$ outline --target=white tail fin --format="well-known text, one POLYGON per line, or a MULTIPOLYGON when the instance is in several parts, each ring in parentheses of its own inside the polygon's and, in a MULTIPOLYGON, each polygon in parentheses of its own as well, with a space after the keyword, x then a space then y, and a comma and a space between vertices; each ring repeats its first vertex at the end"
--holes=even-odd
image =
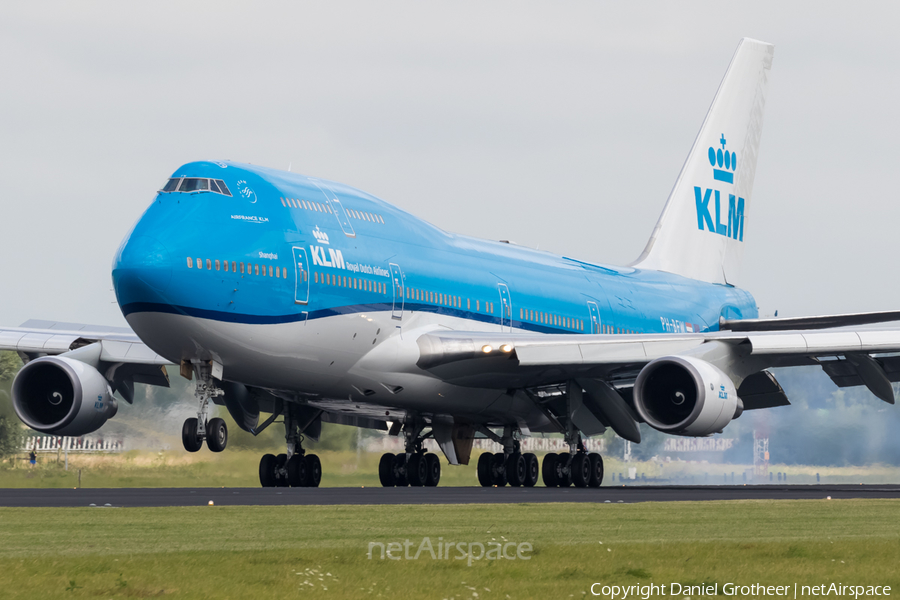
POLYGON ((686 161, 677 179, 657 224, 643 253, 633 266, 669 272, 704 281, 734 285, 739 277, 762 126, 768 79, 774 53, 774 45, 746 38, 739 44, 686 161))

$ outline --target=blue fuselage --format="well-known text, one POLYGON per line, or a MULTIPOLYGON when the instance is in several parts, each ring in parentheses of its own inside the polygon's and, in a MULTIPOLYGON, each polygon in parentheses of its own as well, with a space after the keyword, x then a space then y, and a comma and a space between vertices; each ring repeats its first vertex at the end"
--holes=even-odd
MULTIPOLYGON (((308 359, 319 343, 301 339, 306 331, 328 338, 328 320, 362 316, 378 326, 378 333, 367 337, 365 347, 346 351, 358 357, 402 329, 427 325, 454 329, 501 330, 581 334, 655 333, 716 330, 720 318, 756 318, 756 304, 750 293, 733 287, 705 283, 662 272, 602 266, 520 246, 448 233, 368 194, 340 184, 249 165, 195 161, 178 169, 173 176, 223 180, 231 195, 212 191, 160 192, 121 245, 113 264, 113 279, 119 305, 137 334, 168 360, 215 358, 226 365, 226 375, 255 362, 254 351, 285 362, 291 341, 279 340, 277 349, 267 350, 265 339, 233 340, 227 350, 204 347, 211 342, 202 333, 228 324, 244 327, 220 335, 254 337, 253 326, 263 326, 259 338, 271 337, 272 326, 323 324, 297 331, 295 340, 308 359), (180 317, 175 327, 166 315, 180 317)), ((329 391, 323 382, 316 391, 343 397, 342 390, 329 391)), ((335 340, 322 341, 321 348, 340 347, 335 340)))

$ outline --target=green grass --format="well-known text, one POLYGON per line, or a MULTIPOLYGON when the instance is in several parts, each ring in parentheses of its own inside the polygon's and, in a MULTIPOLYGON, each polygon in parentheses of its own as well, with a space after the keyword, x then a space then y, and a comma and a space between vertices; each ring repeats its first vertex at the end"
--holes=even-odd
MULTIPOLYGON (((11 468, 9 461, 0 468, 0 488, 21 488, 76 487, 78 483, 78 470, 81 470, 81 488, 121 487, 259 487, 258 466, 262 451, 230 450, 216 455, 205 450, 191 454, 178 450, 161 452, 131 451, 120 454, 69 454, 69 471, 64 470, 64 461, 56 462, 56 454, 40 455, 40 463, 32 468, 23 460, 18 460, 15 468, 11 468)), ((318 452, 323 466, 322 486, 380 486, 377 473, 379 454, 346 451, 318 452)), ((477 485, 475 463, 465 466, 450 466, 445 463, 442 470, 441 486, 477 485)))
MULTIPOLYGON (((21 454, 16 461, 7 460, 0 464, 0 488, 73 487, 78 486, 78 469, 82 472, 81 487, 258 487, 258 463, 263 450, 230 449, 217 455, 204 449, 194 455, 180 450, 157 452, 135 450, 120 454, 69 454, 69 471, 65 471, 63 457, 58 464, 56 454, 40 454, 38 466, 29 467, 21 454)), ((641 462, 624 463, 612 458, 605 458, 607 485, 619 485, 619 473, 627 473, 628 467, 636 467, 638 479, 627 484, 641 484, 640 475, 646 475, 648 483, 664 482, 686 484, 721 484, 726 482, 722 473, 735 474, 734 483, 743 484, 741 465, 641 462)), ((377 468, 380 455, 376 453, 345 451, 318 451, 323 464, 322 486, 378 486, 377 468)), ((864 467, 821 467, 772 465, 771 471, 789 473, 788 483, 801 484, 816 483, 816 472, 821 473, 821 483, 900 483, 900 470, 892 466, 873 465, 864 467)), ((477 486, 475 465, 478 457, 474 455, 469 466, 449 466, 443 458, 441 486, 477 486)))
POLYGON ((583 598, 595 581, 607 584, 662 583, 818 584, 836 582, 900 586, 897 564, 900 553, 900 502, 885 500, 820 501, 750 501, 686 503, 332 507, 268 507, 0 509, 0 595, 4 598, 311 598, 583 598), (419 542, 425 537, 469 543, 497 541, 528 542, 534 546, 531 560, 477 560, 470 568, 464 560, 384 560, 366 557, 369 542, 419 542))

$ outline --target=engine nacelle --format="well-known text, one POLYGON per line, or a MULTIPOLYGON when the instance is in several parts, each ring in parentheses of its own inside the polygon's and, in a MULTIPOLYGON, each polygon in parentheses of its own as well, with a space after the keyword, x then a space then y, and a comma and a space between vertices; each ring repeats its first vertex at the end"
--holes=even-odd
POLYGON ((646 365, 639 374, 634 385, 634 401, 639 414, 650 426, 667 433, 688 436, 706 436, 720 431, 743 411, 743 404, 738 397, 733 381, 715 365, 693 357, 669 356, 659 358, 646 365))
POLYGON ((79 436, 94 432, 117 413, 117 404, 107 380, 93 367, 77 360, 61 356, 47 356, 32 360, 19 371, 12 385, 12 398, 14 409, 21 420, 31 428, 44 433, 60 435, 79 436))

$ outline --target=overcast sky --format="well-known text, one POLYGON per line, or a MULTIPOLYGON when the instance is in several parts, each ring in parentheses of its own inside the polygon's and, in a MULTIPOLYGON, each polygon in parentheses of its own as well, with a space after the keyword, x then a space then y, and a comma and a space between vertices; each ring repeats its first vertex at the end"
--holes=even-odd
POLYGON ((132 3, 82 2, 3 2, 0 19, 0 325, 16 325, 30 317, 115 325, 124 324, 111 289, 110 264, 117 245, 168 175, 185 162, 203 159, 232 159, 332 179, 361 188, 449 230, 492 239, 506 239, 587 260, 624 265, 638 257, 645 244, 740 38, 753 37, 776 45, 754 194, 747 216, 743 286, 755 294, 763 314, 784 315, 899 309, 900 204, 897 198, 900 62, 896 38, 900 3, 693 3, 503 2, 132 3))

